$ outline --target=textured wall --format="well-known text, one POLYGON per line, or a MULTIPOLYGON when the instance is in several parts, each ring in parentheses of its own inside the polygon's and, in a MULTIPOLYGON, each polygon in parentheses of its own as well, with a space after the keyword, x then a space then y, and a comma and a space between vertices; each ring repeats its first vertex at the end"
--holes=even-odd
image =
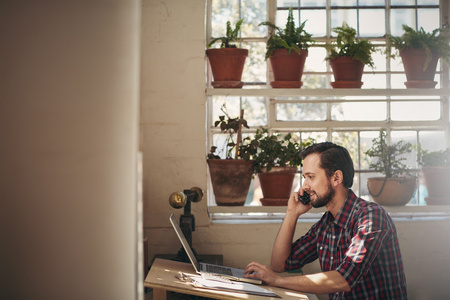
MULTIPOLYGON (((206 128, 205 63, 205 45, 204 36, 205 0, 185 1, 148 1, 143 1, 142 16, 141 79, 141 145, 144 156, 144 203, 145 227, 152 228, 169 225, 168 217, 173 210, 169 205, 168 201, 170 193, 197 186, 206 191, 206 128)), ((206 209, 206 200, 192 206, 198 221, 198 225, 207 224, 206 209)), ((149 244, 157 244, 153 237, 149 236, 149 244)))

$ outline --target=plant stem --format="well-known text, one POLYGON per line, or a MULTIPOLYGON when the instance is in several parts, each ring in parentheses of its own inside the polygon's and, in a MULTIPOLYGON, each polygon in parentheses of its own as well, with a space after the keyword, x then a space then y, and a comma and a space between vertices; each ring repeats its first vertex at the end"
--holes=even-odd
POLYGON ((242 135, 241 131, 243 116, 244 118, 244 111, 245 110, 241 109, 239 122, 238 131, 236 146, 235 157, 236 160, 238 158, 239 148, 240 142, 241 144, 242 135))

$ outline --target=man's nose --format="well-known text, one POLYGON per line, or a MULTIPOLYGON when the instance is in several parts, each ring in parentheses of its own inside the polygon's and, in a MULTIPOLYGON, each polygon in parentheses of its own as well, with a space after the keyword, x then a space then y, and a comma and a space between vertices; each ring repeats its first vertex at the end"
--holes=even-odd
POLYGON ((308 191, 310 187, 306 179, 304 179, 302 183, 302 189, 307 191, 307 189, 308 191))

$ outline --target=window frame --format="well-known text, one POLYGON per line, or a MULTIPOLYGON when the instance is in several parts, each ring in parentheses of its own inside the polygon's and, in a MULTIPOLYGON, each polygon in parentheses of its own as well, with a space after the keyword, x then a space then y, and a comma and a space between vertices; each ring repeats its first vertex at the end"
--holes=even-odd
MULTIPOLYGON (((441 70, 437 73, 440 77, 441 88, 418 90, 404 89, 391 89, 390 84, 390 74, 404 74, 401 72, 391 71, 387 60, 387 68, 385 72, 387 77, 387 89, 333 89, 329 88, 321 89, 273 89, 267 86, 272 77, 269 65, 267 69, 267 80, 266 87, 258 88, 253 87, 259 83, 250 83, 251 88, 235 89, 212 89, 211 84, 211 74, 209 64, 207 70, 207 86, 206 90, 207 102, 207 151, 211 148, 214 133, 221 132, 213 126, 212 98, 216 96, 239 97, 242 106, 242 97, 265 97, 265 103, 267 114, 267 126, 270 133, 281 131, 286 132, 306 132, 325 128, 327 133, 327 140, 332 140, 332 134, 336 129, 348 131, 375 128, 386 128, 388 134, 392 130, 412 130, 418 133, 417 128, 421 130, 443 130, 447 139, 445 144, 450 147, 449 97, 450 93, 449 71, 447 66, 441 66, 441 70), (441 105, 441 119, 436 121, 392 121, 388 119, 383 121, 337 121, 329 119, 329 111, 327 115, 327 120, 322 122, 280 121, 276 119, 276 105, 282 103, 304 103, 316 101, 300 99, 302 97, 324 97, 324 102, 329 110, 332 103, 341 103, 355 101, 346 99, 344 97, 385 97, 385 102, 389 107, 389 103, 404 101, 420 101, 412 99, 399 99, 395 97, 402 96, 410 97, 417 96, 432 96, 434 101, 438 98, 441 105), (296 97, 299 99, 289 100, 278 99, 282 97, 296 97)), ((261 206, 227 207, 220 207, 215 205, 211 184, 208 179, 207 195, 208 210, 213 220, 233 219, 240 220, 255 220, 255 216, 262 215, 279 220, 285 211, 285 207, 277 208, 261 206)), ((407 214, 407 218, 430 216, 440 216, 440 212, 444 211, 450 216, 448 208, 409 205, 402 208, 392 209, 394 216, 402 218, 407 214)), ((277 9, 275 0, 267 0, 268 20, 274 22, 277 9)), ((441 13, 441 22, 448 20, 449 10, 448 2, 440 0, 441 13)), ((208 0, 207 19, 207 40, 211 38, 211 0, 208 0)), ((327 36, 318 38, 314 37, 318 42, 325 43, 331 40, 331 22, 327 22, 327 36)), ((328 79, 328 87, 332 72, 327 62, 326 74, 328 79)), ((259 38, 246 38, 245 41, 265 41, 265 39, 259 38)), ((312 213, 305 218, 318 218, 318 213, 312 213)), ((244 133, 254 133, 258 127, 248 129, 244 133)), ((389 12, 386 16, 387 28, 389 28, 389 12)), ((305 72, 303 76, 308 76, 317 72, 305 72)), ((327 18, 330 18, 330 10, 327 8, 327 18)), ((363 170, 357 170, 357 174, 367 172, 363 170)), ((375 38, 374 40, 385 41, 385 39, 375 38)), ((415 172, 420 173, 419 168, 415 172)), ((331 4, 328 0, 327 5, 331 4)))

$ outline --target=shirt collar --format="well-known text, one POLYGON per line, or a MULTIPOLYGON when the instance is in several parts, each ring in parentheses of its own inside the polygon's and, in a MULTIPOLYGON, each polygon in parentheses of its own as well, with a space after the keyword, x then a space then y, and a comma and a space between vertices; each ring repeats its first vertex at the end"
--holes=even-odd
POLYGON ((331 221, 336 225, 340 227, 345 228, 348 226, 349 221, 350 221, 354 205, 358 202, 356 201, 357 197, 351 189, 350 189, 346 200, 345 201, 343 206, 339 211, 333 221, 333 217, 332 215, 328 210, 327 212, 328 216, 328 220, 331 221))

